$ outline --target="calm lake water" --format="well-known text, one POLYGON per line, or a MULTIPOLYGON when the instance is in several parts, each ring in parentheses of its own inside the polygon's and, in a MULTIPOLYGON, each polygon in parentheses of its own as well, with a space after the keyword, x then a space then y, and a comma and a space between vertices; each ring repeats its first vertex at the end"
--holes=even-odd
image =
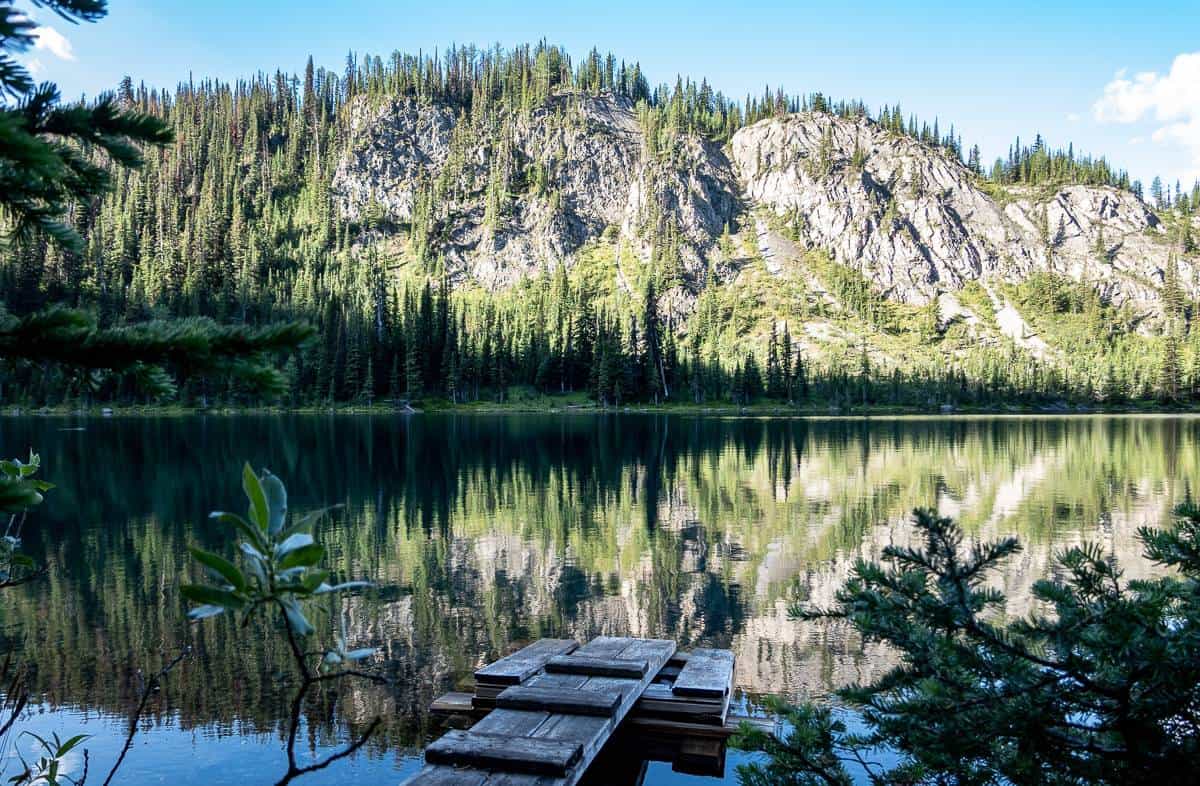
MULTIPOLYGON (((375 666, 396 680, 393 688, 360 688, 340 701, 336 713, 308 718, 308 750, 322 751, 381 713, 388 723, 367 750, 299 783, 397 783, 419 766, 421 747, 441 730, 426 708, 480 665, 541 636, 638 635, 735 650, 742 708, 764 693, 817 696, 846 681, 869 678, 892 664, 890 653, 862 645, 840 628, 790 621, 786 606, 796 598, 827 605, 852 564, 912 535, 905 516, 916 505, 933 505, 960 518, 975 538, 1018 534, 1027 547, 997 577, 1015 614, 1030 610, 1029 584, 1052 571, 1055 551, 1086 540, 1099 541, 1135 576, 1148 574, 1135 536, 1138 525, 1159 523, 1200 478, 1200 419, 1173 417, 963 418, 844 420, 727 419, 630 415, 626 416, 251 416, 89 420, 0 418, 0 456, 41 452, 45 477, 58 485, 27 526, 27 549, 50 565, 47 579, 0 594, 0 652, 20 651, 36 659, 39 699, 25 729, 91 734, 92 768, 107 771, 138 689, 135 672, 190 644, 197 654, 171 675, 124 767, 121 782, 212 785, 271 782, 285 769, 280 736, 288 705, 279 674, 288 661, 280 642, 239 631, 223 618, 189 626, 177 584, 196 576, 185 551, 190 543, 231 553, 229 534, 205 519, 211 509, 244 509, 238 471, 244 459, 285 479, 293 513, 338 502, 346 507, 317 531, 340 577, 370 579, 375 588, 342 599, 334 610, 355 645, 381 648, 375 666)), ((647 783, 715 783, 652 764, 647 783)), ((733 784, 739 755, 731 754, 725 780, 733 784)))

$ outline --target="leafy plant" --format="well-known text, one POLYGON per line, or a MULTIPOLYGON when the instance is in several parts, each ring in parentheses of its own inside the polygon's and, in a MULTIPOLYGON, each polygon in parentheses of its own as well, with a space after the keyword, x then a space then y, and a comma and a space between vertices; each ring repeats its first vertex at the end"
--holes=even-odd
MULTIPOLYGON (((0 590, 29 582, 45 573, 45 567, 39 568, 31 557, 21 552, 21 532, 28 510, 44 502, 43 493, 54 488, 53 484, 32 477, 41 469, 40 456, 31 451, 28 460, 0 460, 0 512, 8 512, 10 516, 4 535, 0 540, 0 590)), ((91 735, 76 735, 63 742, 55 733, 50 740, 24 730, 17 737, 29 737, 36 741, 43 754, 30 763, 17 749, 17 757, 22 765, 22 771, 7 781, 15 786, 58 786, 69 783, 81 786, 87 777, 88 751, 83 749, 84 770, 76 779, 62 773, 62 762, 67 754, 91 735)), ((0 698, 0 773, 4 772, 4 754, 9 738, 30 702, 30 675, 36 671, 36 663, 18 664, 18 660, 9 652, 0 666, 0 676, 7 681, 0 698)), ((186 657, 189 651, 185 649, 144 682, 139 702, 130 719, 123 749, 104 782, 108 786, 125 760, 138 729, 139 721, 151 697, 171 670, 186 657)))
POLYGON ((348 648, 344 631, 326 649, 308 650, 300 642, 317 633, 305 606, 316 599, 345 590, 370 586, 368 582, 356 581, 329 584, 330 572, 321 566, 327 551, 313 539, 312 529, 331 509, 321 509, 289 522, 287 492, 281 480, 267 470, 257 476, 247 462, 242 470, 242 486, 249 503, 247 516, 222 511, 212 513, 210 518, 231 528, 239 539, 237 546, 243 567, 216 553, 194 548, 190 552, 211 578, 210 583, 182 585, 181 593, 196 606, 189 611, 189 618, 199 621, 227 613, 238 615, 243 626, 256 617, 277 618, 288 644, 301 682, 293 699, 287 745, 288 770, 278 783, 286 784, 301 775, 319 770, 361 748, 381 722, 378 717, 346 748, 314 763, 302 766, 298 764, 295 749, 305 698, 314 686, 353 677, 381 683, 383 678, 350 668, 356 663, 376 654, 375 648, 348 648))
POLYGON ((88 766, 87 750, 83 750, 84 767, 81 773, 75 778, 64 772, 64 765, 67 755, 90 736, 81 734, 62 740, 56 732, 48 739, 27 731, 21 735, 35 740, 41 753, 33 762, 27 760, 18 750, 17 754, 23 767, 22 771, 8 781, 15 786, 65 786, 69 784, 81 786, 87 778, 88 766))
POLYGON ((18 585, 28 581, 40 574, 33 559, 21 551, 22 542, 21 535, 28 510, 43 502, 43 493, 53 488, 53 484, 32 477, 40 470, 40 456, 31 451, 27 462, 23 462, 19 459, 0 460, 0 513, 8 513, 9 517, 3 536, 0 540, 0 588, 18 585))
POLYGON ((1058 556, 1062 578, 1036 582, 1032 593, 1047 611, 1004 623, 1004 594, 987 584, 987 575, 1003 560, 1021 551, 1015 538, 965 547, 962 530, 951 520, 925 510, 915 511, 916 524, 925 541, 921 549, 887 547, 883 564, 860 560, 831 610, 792 609, 802 619, 826 618, 848 622, 868 641, 887 643, 901 654, 901 664, 870 684, 844 686, 837 695, 860 713, 867 730, 852 734, 826 710, 811 706, 782 708, 793 728, 783 741, 750 732, 743 742, 770 754, 767 761, 742 768, 743 783, 839 784, 852 782, 844 762, 856 762, 874 784, 1169 784, 1194 782, 1194 764, 1200 757, 1200 509, 1189 503, 1176 509, 1177 521, 1169 530, 1139 530, 1147 558, 1168 570, 1156 579, 1123 582, 1118 566, 1094 544, 1071 549, 1058 556), (898 754, 899 762, 889 766, 870 759, 883 747, 898 754))

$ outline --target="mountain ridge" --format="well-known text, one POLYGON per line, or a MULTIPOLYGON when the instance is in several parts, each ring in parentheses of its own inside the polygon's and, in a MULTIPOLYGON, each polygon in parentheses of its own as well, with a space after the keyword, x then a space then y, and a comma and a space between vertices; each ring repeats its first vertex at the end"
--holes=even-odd
MULTIPOLYGON (((477 144, 469 152, 477 163, 460 196, 444 208, 451 230, 442 249, 455 277, 465 274, 489 286, 509 285, 547 264, 570 264, 579 248, 608 231, 646 257, 653 251, 647 223, 655 220, 677 230, 676 244, 687 287, 696 292, 722 232, 764 210, 786 223, 805 248, 825 250, 838 262, 859 268, 886 297, 918 306, 981 278, 1017 283, 1036 272, 1053 272, 1094 286, 1105 300, 1158 314, 1165 268, 1172 252, 1160 219, 1137 195, 1111 186, 1067 184, 1051 189, 1031 187, 985 188, 976 175, 942 149, 887 130, 868 118, 848 119, 821 112, 793 113, 765 119, 737 130, 725 146, 685 132, 667 155, 649 153, 647 136, 630 102, 611 95, 560 94, 528 120, 514 122, 511 152, 477 144), (503 227, 487 227, 486 166, 496 157, 510 157, 518 182, 537 166, 548 170, 548 192, 519 191, 503 227)), ((373 121, 362 121, 362 111, 352 111, 356 142, 340 163, 332 185, 343 217, 357 221, 375 199, 394 221, 410 222, 422 175, 435 178, 442 172, 454 116, 444 108, 407 99, 385 104, 373 121), (426 144, 430 129, 439 129, 441 136, 426 144)), ((1194 258, 1178 255, 1184 289, 1196 295, 1197 270, 1194 258)))
MULTIPOLYGON (((0 295, 15 315, 63 302, 93 310, 105 326, 198 314, 236 323, 300 318, 318 328, 315 346, 289 361, 293 401, 306 404, 439 397, 455 402, 506 400, 515 391, 584 394, 601 403, 672 400, 745 402, 759 395, 838 408, 875 402, 929 409, 960 401, 1056 406, 1061 402, 1200 399, 1200 330, 1195 330, 1199 189, 1152 208, 1103 160, 1021 143, 985 172, 978 151, 890 106, 870 114, 863 104, 775 92, 734 103, 693 80, 651 89, 639 69, 595 54, 576 64, 559 48, 542 45, 505 51, 454 50, 445 57, 350 58, 345 76, 309 67, 301 80, 278 73, 232 83, 188 81, 171 94, 123 83, 115 97, 119 106, 163 118, 176 132, 176 142, 147 156, 143 168, 114 172, 113 189, 71 216, 87 248, 69 251, 39 240, 0 260, 0 295)), ((7 389, 34 401, 57 400, 84 384, 22 368, 7 389)), ((244 397, 229 381, 200 377, 183 398, 244 397)), ((100 379, 100 395, 130 396, 134 380, 100 379)))

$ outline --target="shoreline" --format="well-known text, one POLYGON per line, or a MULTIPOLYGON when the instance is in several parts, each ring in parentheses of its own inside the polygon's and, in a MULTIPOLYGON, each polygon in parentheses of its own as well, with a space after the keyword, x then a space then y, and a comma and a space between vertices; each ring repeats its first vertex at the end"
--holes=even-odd
POLYGON ((1130 405, 1108 408, 1029 406, 971 407, 933 409, 882 405, 844 409, 810 405, 796 406, 774 403, 762 403, 741 407, 729 404, 634 404, 610 408, 574 401, 555 403, 550 399, 535 402, 451 404, 443 401, 432 401, 417 407, 393 404, 289 407, 273 406, 217 406, 205 408, 174 405, 100 405, 85 407, 66 406, 27 408, 11 405, 0 407, 0 418, 55 417, 105 418, 112 417, 155 417, 269 415, 341 415, 399 417, 430 415, 681 415, 694 417, 808 419, 858 419, 990 417, 1145 416, 1177 416, 1200 415, 1200 406, 1171 407, 1130 405))

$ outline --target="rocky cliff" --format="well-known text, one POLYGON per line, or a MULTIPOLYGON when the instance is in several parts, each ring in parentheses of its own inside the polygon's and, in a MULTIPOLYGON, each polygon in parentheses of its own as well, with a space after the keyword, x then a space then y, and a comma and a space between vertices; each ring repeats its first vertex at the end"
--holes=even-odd
MULTIPOLYGON (((510 284, 546 266, 572 262, 581 247, 603 238, 649 258, 653 242, 672 237, 688 287, 699 288, 709 260, 722 261, 716 240, 730 224, 761 231, 764 218, 787 235, 797 253, 820 248, 837 261, 862 271, 885 296, 907 303, 926 304, 971 282, 1019 282, 1038 270, 1056 272, 1093 285, 1108 299, 1146 314, 1157 312, 1164 270, 1172 251, 1166 231, 1151 209, 1134 194, 1109 187, 1005 188, 985 183, 947 153, 869 122, 810 112, 769 119, 739 130, 725 147, 681 133, 665 151, 653 152, 634 108, 622 98, 561 94, 539 109, 482 123, 447 108, 406 99, 358 104, 351 113, 351 144, 334 177, 335 203, 342 216, 360 220, 370 208, 383 212, 399 236, 414 219, 422 189, 436 196, 433 254, 444 257, 452 276, 470 278, 492 287, 510 284), (489 206, 498 174, 503 201, 489 206)), ((1183 258, 1179 274, 1184 287, 1195 292, 1198 277, 1195 258, 1183 258)), ((773 273, 788 260, 774 259, 773 273)))
POLYGON ((668 155, 649 154, 641 127, 629 101, 606 96, 563 95, 529 113, 491 119, 485 127, 445 108, 404 99, 373 105, 363 102, 352 112, 350 152, 340 161, 333 184, 336 206, 343 216, 358 220, 374 202, 393 222, 411 223, 422 183, 440 181, 444 190, 437 207, 441 248, 453 275, 466 275, 492 286, 512 283, 524 275, 571 258, 581 246, 600 237, 627 242, 640 254, 650 254, 651 225, 674 227, 686 271, 694 275, 716 239, 736 214, 738 189, 728 159, 716 144, 685 135, 668 155), (488 216, 488 184, 498 175, 502 183, 502 209, 488 216))
MULTIPOLYGON (((1051 190, 987 187, 957 160, 909 137, 891 133, 866 120, 853 121, 822 114, 804 114, 766 120, 739 131, 732 139, 730 153, 749 204, 761 206, 784 220, 807 246, 825 249, 839 262, 858 268, 887 295, 903 302, 924 303, 976 279, 1018 282, 1036 271, 1053 271, 1093 283, 1113 302, 1153 309, 1171 247, 1156 215, 1134 194, 1113 188, 1077 185, 1051 190)), ((1181 280, 1188 286, 1195 281, 1195 265, 1185 259, 1181 280)))

